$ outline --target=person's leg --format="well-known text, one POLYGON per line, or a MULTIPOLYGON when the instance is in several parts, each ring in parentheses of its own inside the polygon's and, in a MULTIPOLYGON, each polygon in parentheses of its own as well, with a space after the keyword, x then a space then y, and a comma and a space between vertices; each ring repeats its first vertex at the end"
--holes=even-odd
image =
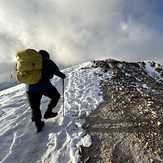
POLYGON ((60 98, 60 95, 57 89, 53 86, 54 87, 50 87, 50 88, 43 91, 43 95, 44 95, 50 98, 50 103, 49 101, 48 107, 44 116, 45 119, 47 114, 47 116, 50 115, 53 117, 57 116, 57 113, 53 113, 56 115, 53 115, 51 114, 53 109, 57 104, 60 98))
POLYGON ((40 109, 40 103, 42 95, 40 93, 36 92, 27 92, 27 96, 30 108, 31 108, 32 114, 32 118, 31 116, 32 121, 42 120, 41 119, 42 117, 40 109))
POLYGON ((41 121, 42 117, 40 109, 40 103, 42 95, 38 92, 26 92, 27 94, 28 102, 29 100, 29 105, 31 109, 32 113, 31 112, 32 116, 32 118, 31 116, 32 121, 34 121, 38 131, 41 131, 44 124, 45 123, 41 121))

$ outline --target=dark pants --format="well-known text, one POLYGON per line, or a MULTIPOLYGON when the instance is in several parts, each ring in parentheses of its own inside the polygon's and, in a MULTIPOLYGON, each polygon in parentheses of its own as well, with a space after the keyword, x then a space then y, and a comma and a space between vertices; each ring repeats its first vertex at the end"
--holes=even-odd
POLYGON ((50 103, 49 101, 48 107, 46 112, 52 112, 52 109, 57 105, 59 98, 60 100, 60 95, 56 88, 54 86, 52 87, 51 87, 47 89, 37 92, 25 92, 27 93, 27 97, 29 102, 29 106, 31 107, 32 113, 32 121, 33 121, 37 122, 41 120, 42 116, 40 108, 40 105, 41 99, 43 95, 49 97, 50 99, 50 103))

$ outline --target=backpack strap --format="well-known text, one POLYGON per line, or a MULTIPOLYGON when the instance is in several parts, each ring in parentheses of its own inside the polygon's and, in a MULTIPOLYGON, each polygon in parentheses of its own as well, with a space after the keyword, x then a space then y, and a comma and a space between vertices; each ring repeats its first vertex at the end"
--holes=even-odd
POLYGON ((1 86, 7 83, 12 79, 13 75, 13 71, 14 72, 13 70, 10 74, 10 75, 9 79, 5 82, 1 84, 0 85, 1 86))

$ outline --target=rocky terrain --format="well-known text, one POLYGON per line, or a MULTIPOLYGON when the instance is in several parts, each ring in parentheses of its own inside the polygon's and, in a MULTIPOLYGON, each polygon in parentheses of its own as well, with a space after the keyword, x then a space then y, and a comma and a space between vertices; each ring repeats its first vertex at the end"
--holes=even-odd
MULTIPOLYGON (((80 148, 81 162, 86 163, 163 163, 163 67, 160 65, 152 61, 148 62, 124 62, 108 59, 109 60, 96 61, 92 61, 93 65, 92 68, 100 68, 103 73, 110 73, 111 77, 101 81, 100 86, 103 92, 104 102, 89 116, 82 117, 87 120, 84 126, 86 133, 90 134, 92 139, 92 145, 88 148, 80 148)), ((95 74, 101 76, 103 74, 95 74)))

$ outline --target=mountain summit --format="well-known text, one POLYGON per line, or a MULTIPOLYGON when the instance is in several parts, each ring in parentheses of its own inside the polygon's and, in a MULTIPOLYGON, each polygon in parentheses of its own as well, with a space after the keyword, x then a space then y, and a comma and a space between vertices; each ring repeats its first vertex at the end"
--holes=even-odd
MULTIPOLYGON (((26 98, 24 84, 20 84, 0 92, 0 162, 3 163, 56 163, 68 163, 91 162, 95 163, 99 162, 112 163, 159 163, 163 162, 163 118, 163 67, 153 61, 147 62, 131 62, 119 61, 111 59, 101 60, 92 61, 70 67, 62 71, 66 74, 64 93, 62 95, 62 81, 57 77, 52 78, 52 82, 57 88, 62 96, 57 106, 53 111, 58 112, 58 116, 53 119, 45 120, 45 127, 40 133, 36 133, 34 124, 31 121, 31 112, 26 98), (62 101, 64 95, 64 103, 62 101)), ((41 110, 43 114, 46 110, 49 98, 44 97, 41 102, 41 110)))
POLYGON ((84 117, 86 120, 84 127, 89 135, 91 135, 92 140, 92 147, 84 149, 83 156, 83 162, 93 162, 124 163, 128 162, 135 163, 161 163, 163 160, 163 93, 163 66, 152 61, 146 62, 127 62, 108 59, 109 60, 92 61, 92 67, 98 68, 102 71, 96 74, 102 76, 107 74, 111 74, 106 78, 101 80, 100 85, 103 92, 104 101, 89 117, 84 117))

